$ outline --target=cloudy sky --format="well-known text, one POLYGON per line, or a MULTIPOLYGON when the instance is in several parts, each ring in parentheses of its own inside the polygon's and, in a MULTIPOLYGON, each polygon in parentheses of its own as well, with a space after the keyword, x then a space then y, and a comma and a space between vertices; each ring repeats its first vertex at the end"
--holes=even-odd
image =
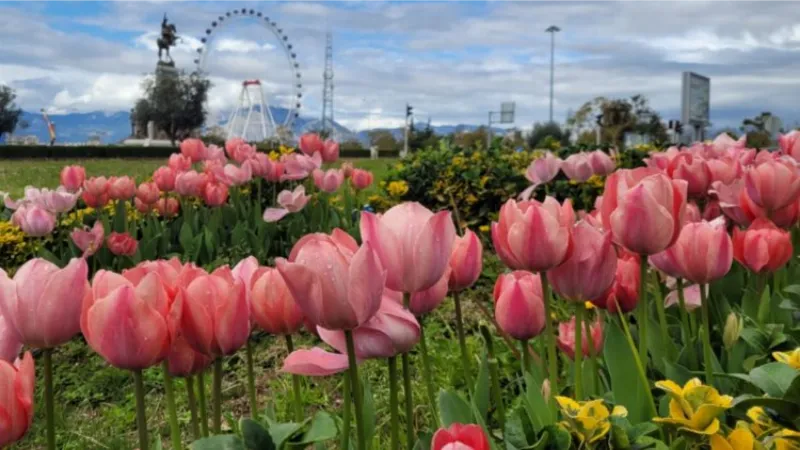
MULTIPOLYGON (((28 110, 47 108, 53 112, 128 111, 140 93, 141 80, 156 67, 155 41, 164 12, 175 24, 184 41, 172 52, 179 68, 191 71, 206 28, 227 11, 244 7, 262 12, 282 28, 297 55, 303 87, 302 115, 317 117, 321 112, 325 33, 330 29, 334 38, 335 119, 354 129, 402 124, 405 102, 413 104, 418 120, 431 119, 434 124, 480 123, 505 100, 517 102, 517 126, 527 127, 548 117, 550 35, 543 31, 553 23, 563 29, 556 37, 555 119, 561 121, 584 102, 597 96, 619 97, 642 93, 665 118, 679 118, 681 71, 693 71, 711 77, 711 120, 715 126, 738 125, 744 117, 771 110, 790 124, 800 121, 800 8, 797 3, 743 2, 449 2, 27 2, 0 2, 0 82, 16 88, 19 105, 28 110)), ((280 105, 290 101, 292 75, 279 39, 256 19, 227 20, 214 33, 204 66, 214 84, 210 101, 212 115, 233 107, 242 79, 261 78, 270 102, 280 105)))

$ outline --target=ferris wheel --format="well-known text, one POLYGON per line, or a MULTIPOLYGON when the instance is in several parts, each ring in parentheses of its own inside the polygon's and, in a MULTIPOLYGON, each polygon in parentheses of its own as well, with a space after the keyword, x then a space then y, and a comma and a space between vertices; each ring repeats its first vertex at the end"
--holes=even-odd
MULTIPOLYGON (((282 105, 287 111, 283 119, 273 117, 265 96, 261 95, 262 103, 243 103, 244 93, 240 97, 239 105, 230 118, 227 126, 229 137, 246 137, 247 129, 250 123, 254 108, 267 125, 260 124, 258 128, 265 130, 264 132, 281 140, 285 140, 291 133, 293 124, 299 115, 302 97, 302 81, 296 54, 288 37, 275 21, 255 10, 246 8, 227 11, 209 24, 200 40, 203 45, 197 50, 197 56, 194 61, 200 74, 208 75, 209 62, 214 52, 213 44, 219 30, 240 24, 245 21, 255 22, 263 28, 265 33, 271 33, 280 44, 276 48, 285 54, 286 66, 282 70, 288 70, 290 77, 289 101, 282 105), (243 119, 238 119, 240 113, 248 118, 242 130, 243 119)), ((249 80, 242 86, 253 86, 249 80)), ((270 68, 270 72, 276 72, 270 68)), ((258 99, 258 95, 252 97, 258 99)))

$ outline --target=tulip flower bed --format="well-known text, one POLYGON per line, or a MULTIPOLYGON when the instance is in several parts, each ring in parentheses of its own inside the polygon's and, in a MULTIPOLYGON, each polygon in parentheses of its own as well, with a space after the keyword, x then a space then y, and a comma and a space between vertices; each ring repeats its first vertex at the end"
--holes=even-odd
POLYGON ((756 151, 724 135, 711 142, 651 153, 642 168, 618 169, 606 153, 588 153, 564 159, 546 153, 523 168, 534 187, 508 195, 491 225, 492 252, 464 225, 470 218, 405 201, 380 214, 359 210, 374 175, 356 168, 320 170, 320 165, 338 158, 338 146, 313 135, 302 136, 299 151, 273 160, 241 141, 227 142, 224 150, 191 139, 142 185, 124 177, 87 179, 81 167, 64 167, 58 191, 28 189, 23 199, 6 198, 12 223, 38 243, 39 257, 0 275, 0 446, 13 444, 31 430, 48 448, 345 449, 521 450, 526 449, 800 449, 800 329, 795 325, 800 301, 800 267, 795 251, 800 206, 800 132, 780 137, 781 152, 756 151), (69 419, 56 420, 55 400, 135 404, 135 412, 102 420, 114 430, 71 431, 69 419), (606 175, 602 195, 585 211, 541 193, 561 171, 572 179, 606 175), (84 363, 108 377, 83 380, 72 374, 84 363), (101 358, 81 358, 76 334, 101 358), (92 209, 70 214, 79 199, 92 209))

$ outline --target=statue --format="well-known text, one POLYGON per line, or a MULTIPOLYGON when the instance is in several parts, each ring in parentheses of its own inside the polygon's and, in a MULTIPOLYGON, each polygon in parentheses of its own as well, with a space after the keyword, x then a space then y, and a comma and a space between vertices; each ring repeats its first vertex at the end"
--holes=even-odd
POLYGON ((175 46, 179 38, 176 31, 176 27, 174 23, 169 23, 165 13, 161 26, 161 35, 157 41, 159 52, 158 51, 159 59, 159 64, 164 64, 174 66, 174 62, 170 54, 170 48, 175 46), (166 56, 170 59, 166 62, 162 60, 162 53, 165 49, 166 56))

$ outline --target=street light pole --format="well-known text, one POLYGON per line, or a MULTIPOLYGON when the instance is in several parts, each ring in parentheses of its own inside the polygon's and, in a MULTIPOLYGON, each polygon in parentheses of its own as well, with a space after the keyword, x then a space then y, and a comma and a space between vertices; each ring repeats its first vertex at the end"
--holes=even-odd
POLYGON ((549 27, 544 31, 551 33, 551 49, 550 72, 550 92, 549 115, 549 122, 552 123, 553 121, 553 109, 554 87, 554 45, 555 33, 560 31, 560 28, 554 25, 549 27))

